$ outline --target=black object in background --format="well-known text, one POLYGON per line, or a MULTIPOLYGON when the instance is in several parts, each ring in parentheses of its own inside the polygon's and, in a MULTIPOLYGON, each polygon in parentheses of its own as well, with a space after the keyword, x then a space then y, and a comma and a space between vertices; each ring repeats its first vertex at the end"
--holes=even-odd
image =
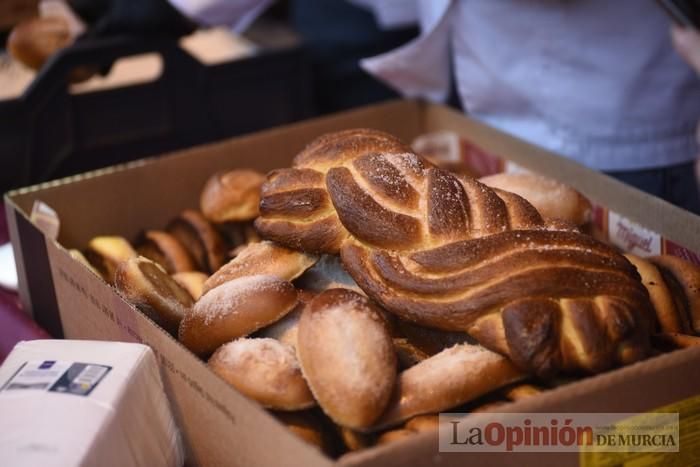
POLYGON ((381 30, 371 12, 350 3, 346 0, 294 0, 289 3, 290 19, 292 26, 301 36, 311 64, 313 100, 318 113, 323 114, 399 97, 397 93, 364 71, 359 64, 360 59, 380 54, 401 46, 418 35, 418 30, 416 26, 387 31, 381 30))
POLYGON ((700 29, 700 0, 657 0, 657 2, 669 15, 678 25, 685 27, 692 27, 696 29, 700 29))

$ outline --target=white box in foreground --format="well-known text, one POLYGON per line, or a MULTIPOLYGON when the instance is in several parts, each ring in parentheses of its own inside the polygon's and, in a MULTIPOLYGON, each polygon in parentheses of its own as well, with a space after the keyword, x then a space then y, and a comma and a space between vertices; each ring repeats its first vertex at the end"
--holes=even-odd
POLYGON ((178 466, 183 464, 184 455, 180 436, 168 404, 153 353, 147 346, 127 343, 69 340, 38 340, 18 343, 0 368, 0 455, 3 465, 22 466, 69 466, 90 465, 113 466, 178 466))

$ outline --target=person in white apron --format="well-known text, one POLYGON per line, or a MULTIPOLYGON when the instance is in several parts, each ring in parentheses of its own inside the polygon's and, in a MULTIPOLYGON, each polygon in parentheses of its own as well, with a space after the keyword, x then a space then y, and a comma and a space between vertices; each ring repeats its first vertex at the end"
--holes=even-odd
MULTIPOLYGON (((654 0, 351 0, 372 10, 378 19, 396 17, 405 11, 416 12, 422 31, 417 39, 391 52, 362 61, 364 68, 405 95, 439 101, 446 99, 453 78, 464 110, 470 115, 497 128, 613 176, 699 214, 700 203, 693 165, 699 150, 694 131, 700 117, 700 79, 674 50, 669 33, 669 20, 654 0)), ((240 30, 272 0, 168 0, 183 15, 202 24, 229 24, 240 30)))

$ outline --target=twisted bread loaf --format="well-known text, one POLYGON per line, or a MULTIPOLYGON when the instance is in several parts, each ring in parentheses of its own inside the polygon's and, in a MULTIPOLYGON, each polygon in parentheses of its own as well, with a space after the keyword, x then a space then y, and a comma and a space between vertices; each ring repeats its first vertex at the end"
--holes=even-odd
POLYGON ((649 343, 649 298, 634 267, 613 249, 575 231, 546 224, 535 208, 516 194, 490 188, 472 179, 440 170, 414 154, 393 137, 371 130, 353 130, 325 136, 314 142, 295 159, 294 168, 272 172, 262 190, 261 217, 255 221, 261 235, 289 247, 307 251, 340 252, 344 267, 367 295, 398 316, 428 327, 468 332, 486 347, 510 357, 521 368, 546 376, 561 369, 599 372, 616 363, 629 363, 645 356, 649 343))

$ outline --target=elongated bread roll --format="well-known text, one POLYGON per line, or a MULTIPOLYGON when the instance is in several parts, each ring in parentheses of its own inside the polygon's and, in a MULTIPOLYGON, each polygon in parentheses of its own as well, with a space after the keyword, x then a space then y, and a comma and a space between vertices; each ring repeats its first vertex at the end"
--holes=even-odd
POLYGON ((268 241, 249 244, 232 260, 217 271, 205 282, 203 294, 224 283, 241 277, 253 275, 271 275, 287 281, 294 280, 317 261, 318 257, 289 249, 268 241))
POLYGON ((208 276, 202 272, 196 271, 187 271, 173 274, 172 276, 174 280, 186 290, 187 290, 195 301, 199 299, 203 292, 204 284, 208 276))
POLYGON ((396 358, 391 337, 381 313, 363 296, 345 289, 331 289, 315 297, 303 311, 299 324, 297 350, 303 373, 314 395, 322 409, 330 418, 341 426, 356 429, 370 426, 382 413, 390 397, 396 377, 396 358))
POLYGON ((566 184, 542 175, 531 173, 501 173, 480 178, 479 181, 490 187, 507 191, 518 195, 530 202, 544 218, 565 220, 579 226, 586 224, 591 220, 592 205, 589 200, 576 190, 566 184))
POLYGON ((179 329, 179 339, 188 349, 201 356, 206 356, 222 345, 235 339, 247 336, 255 331, 280 319, 292 310, 297 305, 297 293, 292 284, 273 276, 257 275, 235 279, 220 286, 201 297, 183 319, 179 329))
POLYGON ((392 426, 417 415, 443 411, 470 401, 501 387, 524 378, 525 374, 518 370, 507 358, 481 347, 468 344, 461 344, 450 348, 408 369, 401 373, 391 402, 385 413, 375 424, 376 428, 392 426))
POLYGON ((105 281, 111 284, 114 284, 116 270, 120 263, 129 259, 137 256, 136 252, 125 238, 118 236, 99 236, 91 239, 84 254, 89 263, 98 271, 105 281))
POLYGON ((682 320, 687 323, 689 333, 700 334, 700 267, 675 256, 667 255, 659 255, 648 258, 660 271, 666 283, 672 291, 677 311, 682 320))
POLYGON ((153 230, 149 230, 144 233, 142 240, 136 249, 140 255, 146 257, 159 264, 164 268, 167 273, 174 274, 179 272, 194 271, 196 268, 194 262, 187 251, 174 236, 162 231, 153 230))
POLYGON ((189 294, 157 264, 144 257, 134 257, 120 263, 115 273, 115 287, 131 302, 163 328, 171 334, 176 335, 180 322, 185 314, 193 306, 193 300, 189 294))
POLYGON ((665 332, 675 332, 688 331, 689 327, 685 316, 677 311, 675 301, 672 292, 667 284, 658 268, 649 261, 632 254, 623 255, 635 266, 641 277, 642 282, 648 291, 656 316, 656 320, 661 330, 665 332))
POLYGON ((210 177, 206 183, 201 194, 200 203, 201 211, 208 220, 215 223, 238 221, 248 221, 257 217, 260 198, 260 189, 265 179, 264 175, 256 171, 248 169, 238 169, 225 172, 219 172, 210 177))
POLYGON ((302 374, 293 348, 274 339, 258 338, 241 338, 220 347, 208 361, 209 367, 218 375, 246 396, 258 402, 265 407, 280 410, 301 410, 315 405, 315 401, 302 374))
POLYGON ((168 233, 174 236, 183 247, 187 250, 194 261, 198 270, 211 274, 219 269, 224 264, 227 252, 224 239, 209 221, 199 212, 192 210, 185 210, 177 218, 170 222, 166 229, 168 233))

